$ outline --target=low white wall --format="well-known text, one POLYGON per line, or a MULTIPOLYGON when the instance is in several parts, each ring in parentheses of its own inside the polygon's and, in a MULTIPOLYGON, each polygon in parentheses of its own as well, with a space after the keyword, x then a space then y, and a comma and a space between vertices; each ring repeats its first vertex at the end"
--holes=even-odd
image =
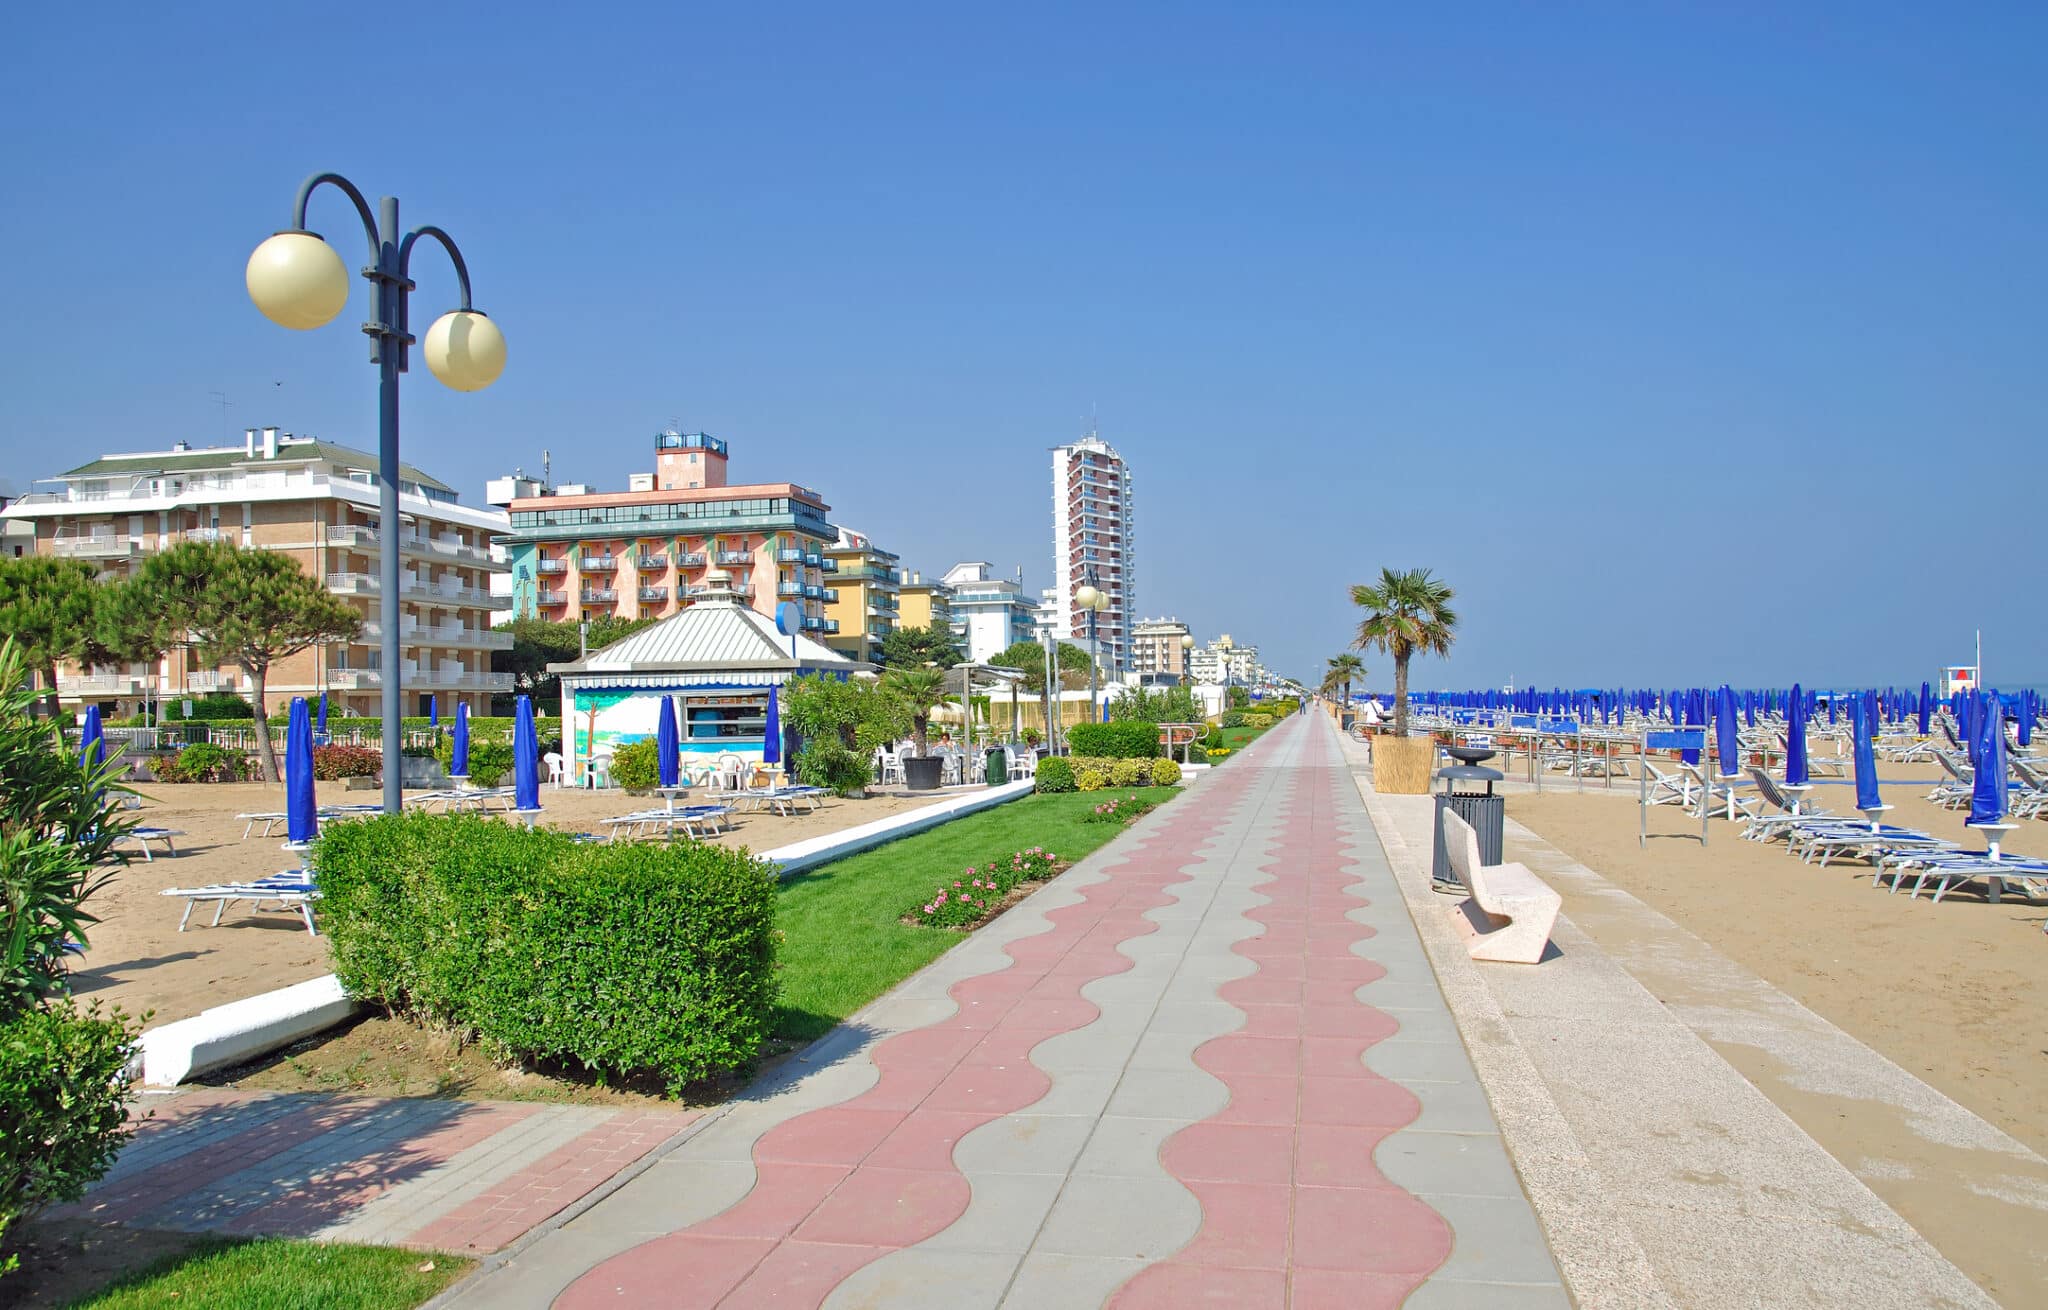
POLYGON ((783 877, 953 820, 1030 794, 1035 786, 1029 779, 951 796, 931 805, 760 853, 760 857, 777 863, 783 877))
POLYGON ((139 1040, 140 1080, 148 1085, 173 1086, 195 1075, 243 1062, 318 1032, 349 1017, 356 1010, 335 976, 331 974, 220 1006, 145 1032, 139 1040))

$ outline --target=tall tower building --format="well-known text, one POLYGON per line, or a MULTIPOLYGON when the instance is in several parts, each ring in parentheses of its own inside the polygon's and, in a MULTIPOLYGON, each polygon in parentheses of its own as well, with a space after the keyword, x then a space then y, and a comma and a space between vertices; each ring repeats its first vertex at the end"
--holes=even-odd
POLYGON ((1091 432, 1084 440, 1052 450, 1055 606, 1050 617, 1060 637, 1086 644, 1089 615, 1076 602, 1076 592, 1090 581, 1091 566, 1094 585, 1109 596, 1109 606, 1098 614, 1097 635, 1104 663, 1119 671, 1130 667, 1130 641, 1136 624, 1132 479, 1128 465, 1117 451, 1091 432))

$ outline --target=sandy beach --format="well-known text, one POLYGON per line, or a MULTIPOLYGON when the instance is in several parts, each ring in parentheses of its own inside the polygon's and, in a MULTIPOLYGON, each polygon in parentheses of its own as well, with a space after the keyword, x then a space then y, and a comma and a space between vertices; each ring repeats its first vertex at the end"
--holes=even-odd
MULTIPOLYGON (((177 930, 184 902, 159 895, 165 889, 247 880, 296 868, 297 858, 281 849, 282 825, 272 837, 244 836, 243 812, 282 811, 285 797, 281 784, 143 784, 143 823, 179 830, 178 856, 132 861, 87 902, 86 908, 101 920, 89 929, 89 950, 71 971, 73 992, 80 1002, 118 1005, 132 1015, 151 1011, 153 1025, 329 972, 325 938, 310 936, 295 916, 274 912, 252 913, 246 903, 229 908, 219 927, 211 927, 212 906, 195 907, 187 931, 177 930)), ((715 839, 721 844, 763 851, 932 803, 943 795, 882 792, 861 800, 829 800, 818 812, 785 817, 763 812, 741 815, 734 830, 715 839)), ((615 791, 543 790, 544 824, 570 831, 602 831, 602 820, 660 802, 615 791)), ((375 802, 378 792, 345 790, 342 783, 317 785, 321 805, 375 802)))
MULTIPOLYGON (((2048 943, 2048 906, 2009 894, 1995 906, 1974 886, 1952 891, 1939 903, 1874 888, 1871 868, 1857 861, 1808 866, 1788 854, 1783 845, 1738 840, 1736 825, 1715 819, 1705 848, 1697 842, 1698 822, 1669 806, 1651 809, 1648 844, 1639 846, 1633 781, 1606 793, 1591 779, 1582 795, 1563 779, 1546 781, 1544 793, 1517 792, 1508 798, 1507 814, 1596 872, 1620 885, 1831 1021, 2039 1152, 2048 1148, 2048 943)), ((1930 765, 1881 764, 1889 821, 1978 848, 1961 812, 1941 809, 1923 799, 1939 770, 1930 765)), ((2048 821, 2030 820, 2010 835, 2006 850, 2048 857, 2048 821)), ((1854 817, 1851 785, 1820 780, 1809 802, 1854 817)))

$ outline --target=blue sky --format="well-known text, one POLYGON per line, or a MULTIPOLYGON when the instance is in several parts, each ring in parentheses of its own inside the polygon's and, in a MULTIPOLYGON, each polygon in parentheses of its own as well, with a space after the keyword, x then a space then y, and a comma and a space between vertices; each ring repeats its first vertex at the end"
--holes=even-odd
MULTIPOLYGON (((849 522, 930 572, 971 557, 1050 582, 1048 447, 1097 422, 1137 469, 1141 608, 1259 642, 1278 668, 1308 674, 1349 639, 1348 585, 1386 565, 1431 565, 1459 588, 1466 625, 1453 659, 1417 667, 1417 684, 1916 681, 1984 636, 1994 682, 2047 679, 2040 508, 2048 11, 2037 5, 1617 5, 525 6, 418 8, 396 23, 397 67, 372 74, 361 21, 286 5, 37 7, 14 17, 0 63, 13 312, 0 319, 0 477, 18 487, 102 450, 218 439, 222 429, 267 424, 371 446, 376 387, 351 315, 311 335, 274 329, 247 303, 240 270, 308 172, 332 167, 454 233, 511 348, 507 374, 487 393, 457 396, 415 370, 404 395, 406 454, 479 501, 484 478, 554 453, 557 476, 620 487, 670 420, 729 439, 735 477, 815 485, 849 522)), ((354 218, 329 194, 312 219, 358 265, 354 218)), ((452 278, 432 258, 419 270, 418 321, 450 302, 452 278)))

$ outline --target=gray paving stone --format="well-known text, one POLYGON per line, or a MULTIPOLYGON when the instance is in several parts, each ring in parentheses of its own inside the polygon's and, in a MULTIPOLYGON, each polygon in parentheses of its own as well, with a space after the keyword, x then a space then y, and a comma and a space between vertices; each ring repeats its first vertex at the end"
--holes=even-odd
POLYGON ((1041 1101, 1020 1109, 1031 1114, 1041 1116, 1100 1115, 1116 1089, 1120 1075, 1116 1072, 1097 1070, 1085 1072, 1061 1074, 1041 1101))
POLYGON ((960 1220, 921 1244, 927 1250, 999 1252, 1021 1256, 1031 1245, 1067 1180, 1063 1175, 984 1173, 971 1173, 972 1201, 960 1220))
POLYGON ((1419 1197, 1442 1215, 1460 1237, 1438 1275, 1449 1280, 1503 1283, 1555 1283, 1561 1281, 1542 1232, 1524 1197, 1487 1197, 1425 1192, 1419 1197))
POLYGON ((1163 1141, 1192 1121, 1181 1119, 1132 1118, 1105 1114, 1073 1165, 1073 1174, 1156 1179, 1166 1174, 1158 1159, 1158 1151, 1163 1141))
POLYGON ((970 1131, 955 1145, 953 1163, 969 1176, 983 1173, 1064 1175, 1071 1167, 1096 1126, 1096 1115, 1015 1114, 999 1118, 970 1131))
POLYGON ((1419 1081, 1404 1084, 1421 1102, 1422 1112, 1410 1127, 1426 1131, 1461 1133, 1497 1133, 1498 1125, 1484 1090, 1475 1079, 1461 1082, 1419 1081))
POLYGON ((1202 1071, 1131 1070, 1125 1074, 1108 1102, 1108 1114, 1131 1118, 1163 1118, 1191 1121, 1209 1117, 1228 1104, 1228 1090, 1220 1080, 1202 1071))
POLYGON ((984 1251, 947 1250, 922 1247, 896 1251, 852 1274, 826 1297, 823 1310, 992 1310, 1000 1304, 1018 1262, 1017 1258, 984 1251))
POLYGON ((1363 1065, 1383 1076, 1405 1084, 1423 1081, 1441 1081, 1477 1083, 1477 1076, 1462 1042, 1425 1040, 1415 1036, 1412 1031, 1404 1031, 1374 1044, 1364 1054, 1363 1065))
POLYGON ((1076 1175, 1069 1179, 1047 1219, 1033 1251, 1072 1255, 1099 1256, 1155 1261, 1182 1247, 1198 1229, 1201 1217, 1199 1203, 1183 1185, 1170 1179, 1076 1175))
POLYGON ((1412 1192, 1519 1198, 1523 1196, 1522 1186, 1499 1136, 1491 1134, 1434 1132, 1405 1129, 1386 1138, 1375 1151, 1374 1160, 1382 1175, 1390 1182, 1412 1192))
POLYGON ((1402 1310, 1569 1310, 1573 1302, 1559 1283, 1531 1284, 1491 1283, 1449 1279, 1439 1276, 1428 1281, 1403 1302, 1402 1310))
POLYGON ((1009 1293, 1001 1303, 1005 1310, 1073 1310, 1102 1305, 1117 1288, 1139 1273, 1151 1262, 1145 1260, 1074 1256, 1034 1251, 1020 1264, 1009 1293))

